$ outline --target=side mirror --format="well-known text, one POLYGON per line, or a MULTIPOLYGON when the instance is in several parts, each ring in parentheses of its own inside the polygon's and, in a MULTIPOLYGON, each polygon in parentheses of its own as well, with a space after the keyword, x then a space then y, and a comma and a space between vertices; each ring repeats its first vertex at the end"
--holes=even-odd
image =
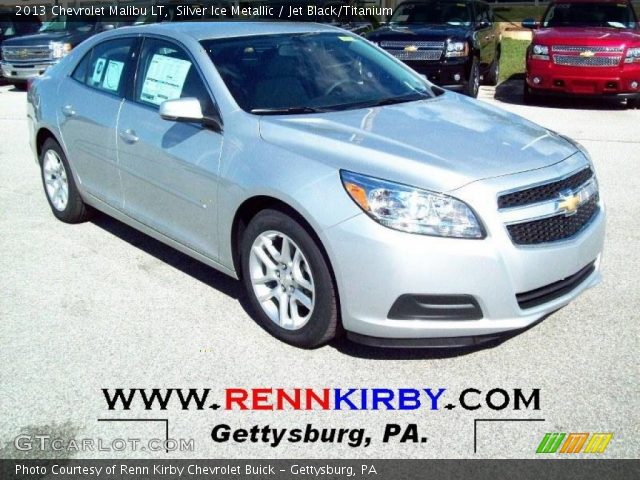
POLYGON ((522 20, 522 28, 533 29, 531 30, 536 29, 539 27, 539 23, 535 19, 529 18, 522 20))
POLYGON ((491 26, 491 24, 489 21, 485 20, 482 20, 477 23, 477 29, 483 29, 487 28, 491 26))
POLYGON ((204 116, 200 103, 198 99, 193 97, 187 97, 173 100, 168 100, 159 105, 159 115, 165 120, 181 122, 198 122, 206 127, 218 132, 222 130, 222 125, 219 118, 211 116, 204 116))

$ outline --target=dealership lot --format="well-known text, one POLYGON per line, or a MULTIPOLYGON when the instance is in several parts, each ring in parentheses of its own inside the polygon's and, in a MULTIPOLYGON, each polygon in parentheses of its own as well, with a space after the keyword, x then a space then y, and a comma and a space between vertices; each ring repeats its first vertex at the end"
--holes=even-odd
MULTIPOLYGON (((531 457, 545 432, 614 432, 614 437, 606 452, 608 457, 636 457, 640 443, 637 396, 639 332, 640 209, 636 200, 640 186, 640 139, 637 133, 640 110, 626 110, 612 103, 563 101, 557 106, 530 107, 519 104, 518 84, 482 90, 480 99, 519 114, 578 140, 591 151, 608 211, 608 232, 604 262, 604 283, 534 328, 497 347, 473 352, 377 350, 341 342, 308 352, 287 346, 260 329, 245 311, 239 283, 103 215, 86 224, 71 226, 54 220, 42 191, 38 168, 27 143, 26 94, 0 85, 0 160, 4 173, 0 194, 0 292, 0 412, 0 443, 10 455, 28 455, 15 450, 12 441, 20 432, 47 433, 53 436, 110 439, 123 436, 146 438, 162 435, 162 428, 150 423, 130 425, 97 422, 97 418, 169 418, 171 438, 195 438, 195 451, 171 456, 222 457, 464 457, 473 455, 474 418, 546 420, 532 423, 482 423, 477 432, 478 457, 531 457), (540 411, 444 409, 440 411, 242 412, 179 410, 145 412, 139 405, 126 412, 107 410, 101 388, 211 388, 214 399, 221 403, 225 387, 446 388, 447 401, 457 404, 458 392, 470 387, 483 391, 540 388, 540 411), (276 449, 261 443, 213 443, 209 433, 218 422, 242 429, 257 425, 292 428, 312 423, 317 427, 365 428, 373 438, 370 447, 355 449, 344 444, 282 444, 276 449), (381 443, 385 423, 417 423, 428 440, 425 444, 381 443)), ((111 453, 89 452, 77 456, 115 456, 111 453)))

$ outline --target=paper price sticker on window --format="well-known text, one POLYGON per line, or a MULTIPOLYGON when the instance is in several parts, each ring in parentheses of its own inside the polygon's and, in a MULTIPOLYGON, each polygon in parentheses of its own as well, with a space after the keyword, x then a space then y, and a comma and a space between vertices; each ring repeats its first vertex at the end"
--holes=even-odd
POLYGON ((102 87, 107 90, 114 92, 118 91, 120 80, 124 66, 124 62, 110 60, 108 63, 105 75, 102 83, 102 87))
POLYGON ((157 105, 159 105, 167 100, 180 98, 187 75, 191 66, 191 62, 185 60, 164 56, 166 55, 155 54, 152 59, 147 72, 143 85, 141 95, 142 100, 157 105))

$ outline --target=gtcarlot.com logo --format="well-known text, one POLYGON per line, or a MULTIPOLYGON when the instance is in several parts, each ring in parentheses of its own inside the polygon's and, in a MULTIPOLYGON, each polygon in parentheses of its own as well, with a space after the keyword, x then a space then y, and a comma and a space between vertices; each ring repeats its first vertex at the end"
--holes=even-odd
POLYGON ((194 451, 195 445, 194 439, 177 439, 169 438, 165 439, 153 438, 146 440, 138 438, 118 438, 106 440, 101 438, 60 438, 45 434, 20 434, 14 439, 13 446, 16 451, 51 451, 58 452, 62 451, 69 452, 120 452, 124 451, 137 452, 169 452, 173 451, 188 452, 194 451))

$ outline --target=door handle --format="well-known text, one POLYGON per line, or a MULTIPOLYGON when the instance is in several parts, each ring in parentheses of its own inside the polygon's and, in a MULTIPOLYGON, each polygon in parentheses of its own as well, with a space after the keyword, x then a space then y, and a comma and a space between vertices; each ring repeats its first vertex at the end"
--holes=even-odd
POLYGON ((66 105, 62 108, 62 112, 65 116, 70 117, 77 115, 72 105, 66 105))
POLYGON ((120 132, 119 134, 122 139, 127 143, 133 144, 137 142, 138 142, 139 138, 136 135, 134 130, 130 129, 126 129, 126 130, 120 132))

